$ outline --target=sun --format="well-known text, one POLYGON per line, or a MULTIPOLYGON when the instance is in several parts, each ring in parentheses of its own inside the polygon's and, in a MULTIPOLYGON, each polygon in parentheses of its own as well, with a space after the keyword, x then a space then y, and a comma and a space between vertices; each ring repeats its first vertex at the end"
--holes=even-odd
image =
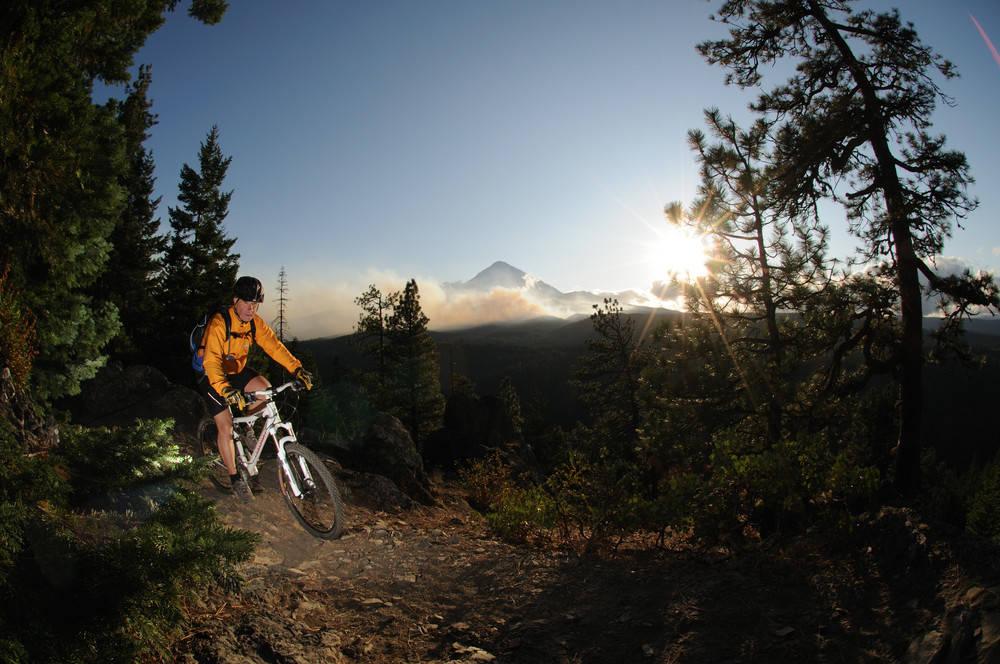
POLYGON ((708 257, 705 237, 676 226, 670 226, 665 229, 657 231, 657 237, 652 244, 650 258, 654 272, 662 279, 670 278, 691 281, 707 275, 708 271, 707 267, 708 257))

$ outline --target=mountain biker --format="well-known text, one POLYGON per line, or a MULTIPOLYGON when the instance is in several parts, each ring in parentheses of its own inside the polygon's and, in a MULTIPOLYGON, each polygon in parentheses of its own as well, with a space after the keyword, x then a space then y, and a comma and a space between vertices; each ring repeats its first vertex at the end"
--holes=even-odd
POLYGON ((311 389, 312 377, 282 343, 274 332, 256 313, 264 297, 262 283, 254 277, 242 276, 234 283, 233 304, 222 315, 230 316, 230 333, 227 339, 225 320, 220 316, 213 316, 205 330, 203 342, 205 348, 203 376, 199 380, 199 388, 203 395, 210 415, 214 418, 218 431, 217 444, 221 458, 230 476, 230 482, 234 496, 243 501, 252 500, 252 494, 237 472, 235 462, 235 450, 232 438, 233 415, 229 407, 234 406, 241 410, 246 408, 244 393, 270 388, 268 380, 246 365, 251 348, 255 342, 273 359, 303 383, 307 389, 311 389))

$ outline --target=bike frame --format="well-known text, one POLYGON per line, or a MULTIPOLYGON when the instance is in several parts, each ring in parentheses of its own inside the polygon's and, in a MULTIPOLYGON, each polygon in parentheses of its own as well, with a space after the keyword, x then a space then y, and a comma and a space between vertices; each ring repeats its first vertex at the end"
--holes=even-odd
POLYGON ((302 464, 298 475, 291 472, 285 452, 285 443, 298 442, 291 423, 282 421, 273 397, 286 389, 295 387, 295 381, 279 386, 253 392, 246 392, 245 396, 248 407, 261 401, 266 402, 263 408, 257 413, 233 417, 233 439, 237 462, 244 467, 251 478, 259 474, 258 466, 262 452, 268 439, 272 439, 275 443, 278 461, 285 470, 292 491, 297 499, 304 494, 295 477, 300 476, 309 477, 308 469, 302 464), (254 439, 253 449, 248 458, 244 448, 243 441, 237 432, 237 425, 244 423, 252 434, 254 422, 262 417, 264 421, 261 431, 254 439))

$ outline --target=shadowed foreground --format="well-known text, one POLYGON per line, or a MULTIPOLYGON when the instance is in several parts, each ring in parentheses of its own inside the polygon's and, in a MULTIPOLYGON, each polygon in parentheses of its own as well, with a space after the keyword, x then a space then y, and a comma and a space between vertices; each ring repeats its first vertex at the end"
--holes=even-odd
POLYGON ((936 530, 917 522, 908 510, 889 510, 857 527, 870 546, 846 545, 830 555, 832 544, 804 539, 754 552, 636 552, 623 549, 614 560, 499 542, 489 537, 484 524, 459 497, 442 491, 442 506, 389 514, 365 510, 346 495, 348 523, 341 541, 319 542, 297 527, 265 469, 263 493, 252 504, 241 504, 205 485, 227 523, 262 533, 263 543, 245 571, 248 583, 241 593, 227 595, 215 589, 189 610, 193 621, 187 634, 175 644, 177 662, 416 662, 491 661, 516 663, 640 661, 647 662, 926 662, 950 649, 969 653, 975 662, 997 657, 998 596, 997 548, 972 538, 936 530))

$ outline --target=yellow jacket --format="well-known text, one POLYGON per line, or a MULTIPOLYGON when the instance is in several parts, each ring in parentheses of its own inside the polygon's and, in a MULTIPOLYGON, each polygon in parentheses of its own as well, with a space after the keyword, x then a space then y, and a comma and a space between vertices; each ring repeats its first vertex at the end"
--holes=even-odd
POLYGON ((255 338, 251 338, 251 322, 244 323, 235 314, 234 308, 230 306, 224 315, 229 315, 231 324, 231 334, 227 341, 225 323, 221 316, 212 316, 206 328, 204 339, 204 370, 211 385, 221 396, 229 384, 225 376, 238 373, 245 367, 248 356, 254 341, 271 357, 291 373, 303 365, 284 346, 273 331, 258 315, 254 313, 255 338))

